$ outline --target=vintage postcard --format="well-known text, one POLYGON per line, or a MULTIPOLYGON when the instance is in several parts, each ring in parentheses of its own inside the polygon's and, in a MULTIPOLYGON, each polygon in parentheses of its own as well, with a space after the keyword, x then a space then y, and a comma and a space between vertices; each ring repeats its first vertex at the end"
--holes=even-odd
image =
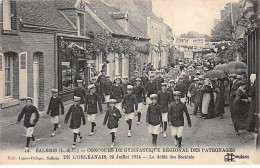
POLYGON ((260 45, 260 0, 0 0, 0 161, 0 165, 43 165, 47 164, 62 165, 136 165, 260 165, 259 109, 260 95, 259 79, 260 45))

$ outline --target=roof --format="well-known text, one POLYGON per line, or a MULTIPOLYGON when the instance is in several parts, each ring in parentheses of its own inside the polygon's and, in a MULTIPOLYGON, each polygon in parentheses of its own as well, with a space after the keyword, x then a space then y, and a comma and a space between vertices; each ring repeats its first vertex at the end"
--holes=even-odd
POLYGON ((50 27, 59 29, 74 30, 75 30, 66 18, 57 9, 53 0, 20 0, 15 2, 17 2, 17 12, 19 17, 21 17, 22 22, 25 23, 31 24, 33 25, 50 27))
POLYGON ((110 15, 111 13, 115 13, 120 11, 119 10, 108 5, 98 0, 89 0, 89 4, 86 5, 97 15, 97 16, 100 20, 110 28, 112 29, 114 33, 119 35, 123 35, 127 36, 128 35, 123 29, 110 15))
POLYGON ((125 32, 123 28, 116 22, 117 19, 121 19, 126 17, 126 12, 123 12, 118 9, 108 5, 109 4, 104 3, 99 0, 89 0, 89 2, 87 5, 97 16, 99 19, 111 29, 113 30, 114 34, 126 36, 137 37, 144 39, 149 39, 141 30, 130 21, 129 22, 130 29, 129 33, 125 32))

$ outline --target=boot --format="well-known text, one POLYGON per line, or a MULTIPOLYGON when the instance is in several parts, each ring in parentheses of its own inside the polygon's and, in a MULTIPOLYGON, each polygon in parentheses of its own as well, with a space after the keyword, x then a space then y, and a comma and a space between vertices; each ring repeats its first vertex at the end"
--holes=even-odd
POLYGON ((178 140, 178 148, 181 148, 182 137, 179 137, 178 140))

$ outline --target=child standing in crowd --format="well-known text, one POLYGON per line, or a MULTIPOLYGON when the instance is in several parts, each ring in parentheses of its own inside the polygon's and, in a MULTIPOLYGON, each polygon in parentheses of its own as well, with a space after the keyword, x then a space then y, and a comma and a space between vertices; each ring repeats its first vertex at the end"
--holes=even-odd
POLYGON ((128 85, 127 88, 127 95, 124 96, 122 103, 123 111, 125 114, 125 120, 129 126, 128 133, 128 137, 131 137, 131 133, 132 119, 133 119, 135 115, 135 111, 139 110, 138 109, 138 105, 136 97, 132 92, 133 92, 133 87, 132 85, 128 85))
POLYGON ((117 101, 116 105, 115 106, 120 110, 122 109, 121 104, 122 100, 124 96, 124 92, 123 87, 120 83, 121 82, 121 78, 120 77, 116 77, 115 82, 117 83, 113 84, 112 88, 111 97, 112 99, 116 99, 117 101))
POLYGON ((70 126, 69 127, 74 130, 73 131, 74 138, 73 139, 72 149, 74 149, 76 144, 77 136, 78 134, 80 139, 79 139, 78 143, 81 143, 82 137, 80 133, 81 119, 84 126, 86 123, 84 113, 82 107, 80 105, 80 97, 78 97, 74 96, 74 103, 69 109, 68 113, 66 114, 64 123, 67 124, 70 117, 71 116, 70 126))
POLYGON ((51 123, 54 124, 54 128, 52 133, 51 136, 51 137, 55 136, 55 133, 58 127, 58 130, 60 133, 61 127, 59 124, 59 117, 60 113, 62 116, 64 113, 64 106, 62 100, 58 95, 58 89, 52 89, 51 92, 52 92, 52 96, 50 100, 47 112, 47 114, 51 116, 51 123), (61 114, 60 111, 60 107, 61 109, 61 114))
POLYGON ((105 103, 107 103, 107 107, 109 107, 109 102, 111 93, 112 83, 110 80, 110 76, 108 75, 106 75, 106 79, 104 83, 104 88, 102 89, 104 89, 103 93, 104 91, 105 103))
POLYGON ((148 131, 150 135, 151 134, 153 138, 152 139, 152 143, 155 147, 156 146, 157 140, 157 135, 159 134, 161 121, 162 121, 162 116, 161 109, 160 105, 157 104, 157 96, 156 94, 152 94, 150 97, 150 98, 152 102, 148 107, 146 117, 146 123, 148 127, 148 131))
POLYGON ((98 94, 96 93, 95 92, 95 86, 96 85, 92 84, 88 86, 89 92, 86 97, 86 103, 85 112, 87 112, 87 118, 88 120, 91 124, 91 131, 89 135, 90 136, 94 135, 94 131, 96 126, 95 120, 98 109, 97 108, 97 104, 99 105, 99 109, 101 113, 103 112, 102 107, 101 100, 98 94))
POLYGON ((85 105, 84 107, 86 96, 86 91, 82 84, 83 81, 81 80, 77 80, 78 85, 79 86, 75 88, 74 91, 74 96, 79 97, 80 97, 80 104, 84 112, 84 109, 85 105))
POLYGON ((144 87, 141 84, 141 78, 136 78, 136 86, 134 87, 133 94, 135 94, 135 95, 137 99, 138 105, 137 118, 138 116, 137 125, 140 125, 141 113, 142 110, 144 105, 146 105, 146 95, 144 87))
POLYGON ((159 91, 157 95, 158 99, 158 103, 161 107, 162 115, 162 117, 161 132, 163 132, 163 137, 166 138, 167 136, 166 132, 167 128, 167 122, 169 106, 171 102, 171 96, 169 92, 167 90, 167 83, 163 83, 161 85, 162 87, 162 91, 159 91))
POLYGON ((26 130, 26 135, 27 139, 26 144, 25 151, 28 151, 29 149, 30 140, 31 140, 32 138, 33 142, 31 146, 35 146, 35 142, 36 140, 34 136, 33 137, 34 128, 39 119, 39 115, 38 111, 36 107, 32 105, 33 98, 29 97, 27 97, 26 100, 26 106, 24 107, 19 115, 16 123, 17 123, 18 125, 24 116, 24 122, 23 124, 26 130))
POLYGON ((169 111, 169 117, 168 115, 169 121, 170 126, 171 124, 172 132, 172 136, 174 136, 175 140, 175 145, 176 147, 178 143, 178 147, 181 148, 182 137, 183 133, 184 123, 183 111, 186 115, 186 117, 188 121, 188 126, 191 127, 191 122, 190 118, 186 105, 182 102, 180 101, 181 95, 182 94, 178 91, 175 91, 174 94, 175 102, 171 103, 169 111))
MULTIPOLYGON (((151 96, 149 95, 156 94, 157 94, 158 90, 158 86, 155 80, 155 75, 153 74, 150 75, 150 80, 146 83, 146 87, 145 87, 147 92, 147 96, 148 98, 151 96)), ((149 100, 148 104, 149 104, 151 103, 149 99, 148 100, 149 100)))
POLYGON ((115 107, 116 101, 115 99, 110 99, 109 104, 110 104, 110 108, 108 108, 108 109, 105 116, 103 124, 105 126, 107 122, 107 126, 110 131, 110 133, 112 137, 111 149, 112 148, 114 148, 115 142, 115 138, 118 126, 119 120, 122 116, 119 110, 115 107))

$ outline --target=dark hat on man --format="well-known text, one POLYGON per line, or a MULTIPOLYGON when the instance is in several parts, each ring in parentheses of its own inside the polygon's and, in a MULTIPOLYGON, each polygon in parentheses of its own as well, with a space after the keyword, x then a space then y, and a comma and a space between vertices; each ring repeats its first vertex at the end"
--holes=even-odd
POLYGON ((26 100, 30 100, 33 101, 33 98, 31 97, 26 97, 26 100))

